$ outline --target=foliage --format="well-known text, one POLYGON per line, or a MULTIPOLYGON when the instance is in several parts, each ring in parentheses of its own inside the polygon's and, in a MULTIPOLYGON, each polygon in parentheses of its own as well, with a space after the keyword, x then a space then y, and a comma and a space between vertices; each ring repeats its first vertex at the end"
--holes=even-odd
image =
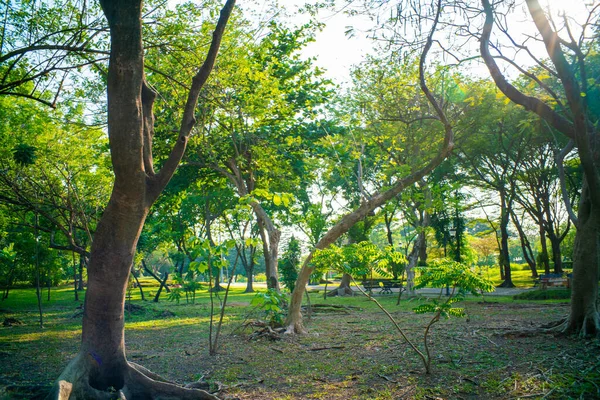
POLYGON ((281 279, 291 293, 294 289, 295 283, 298 276, 298 268, 300 264, 300 258, 301 254, 300 243, 293 235, 288 244, 287 250, 283 254, 279 263, 279 271, 281 275, 281 279))
POLYGON ((274 289, 269 289, 265 292, 260 292, 256 293, 251 302, 252 305, 257 307, 264 311, 266 320, 272 327, 280 326, 284 323, 286 315, 287 299, 285 296, 274 289))
POLYGON ((539 290, 527 291, 513 296, 513 299, 518 300, 549 300, 553 299, 560 300, 567 300, 571 298, 571 290, 567 289, 548 289, 546 290, 539 290))
POLYGON ((390 245, 382 249, 370 242, 364 241, 363 242, 352 244, 342 247, 331 245, 325 249, 316 251, 311 261, 317 271, 325 271, 325 269, 329 269, 348 274, 356 278, 364 278, 376 273, 383 276, 391 276, 393 268, 398 268, 406 262, 406 259, 402 253, 395 251, 390 245))

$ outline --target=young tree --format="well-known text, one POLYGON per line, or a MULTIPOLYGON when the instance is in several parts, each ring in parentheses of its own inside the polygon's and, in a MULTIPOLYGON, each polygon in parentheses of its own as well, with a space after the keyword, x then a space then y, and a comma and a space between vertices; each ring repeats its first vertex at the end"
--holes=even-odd
POLYGON ((124 340, 124 303, 129 276, 137 242, 149 209, 165 187, 178 166, 195 123, 195 111, 200 91, 213 68, 226 25, 236 0, 228 0, 221 12, 206 59, 193 78, 177 137, 172 151, 159 171, 154 170, 152 147, 154 124, 153 106, 156 94, 146 80, 144 69, 144 50, 142 42, 142 0, 113 1, 102 0, 101 5, 110 29, 111 46, 107 85, 109 143, 115 179, 111 197, 97 228, 91 250, 80 351, 59 377, 53 389, 52 397, 61 399, 72 398, 110 398, 109 388, 118 390, 121 398, 147 398, 215 399, 204 391, 183 388, 166 382, 141 366, 127 361, 124 340))

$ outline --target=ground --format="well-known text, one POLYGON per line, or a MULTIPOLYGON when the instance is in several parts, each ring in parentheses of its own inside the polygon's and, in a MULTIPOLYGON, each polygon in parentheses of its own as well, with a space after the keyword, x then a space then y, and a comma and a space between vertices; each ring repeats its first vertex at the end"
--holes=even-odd
MULTIPOLYGON (((600 343, 596 340, 584 340, 531 330, 564 317, 568 311, 567 303, 558 301, 517 301, 509 297, 472 298, 463 303, 469 317, 445 319, 434 325, 430 340, 433 362, 433 374, 426 375, 420 360, 401 338, 384 314, 363 296, 323 299, 321 293, 311 294, 311 303, 345 305, 354 308, 314 313, 307 322, 308 334, 272 340, 267 338, 250 339, 253 328, 244 326, 244 322, 262 317, 261 311, 249 305, 253 295, 243 294, 241 285, 229 298, 219 353, 215 356, 208 356, 208 332, 210 309, 206 292, 199 293, 194 304, 176 304, 163 298, 160 303, 142 302, 132 290, 132 304, 143 307, 126 314, 126 339, 129 359, 181 384, 205 379, 216 387, 219 383, 228 387, 219 395, 248 399, 495 399, 539 398, 543 399, 600 398, 600 343)), ((9 316, 24 323, 0 328, 0 398, 40 398, 79 348, 81 321, 71 288, 65 287, 51 291, 53 300, 44 302, 45 328, 40 330, 33 291, 17 289, 0 305, 2 321, 9 316)), ((423 328, 430 317, 413 313, 411 309, 427 299, 402 300, 400 306, 395 305, 395 296, 376 296, 418 345, 422 344, 423 328)))

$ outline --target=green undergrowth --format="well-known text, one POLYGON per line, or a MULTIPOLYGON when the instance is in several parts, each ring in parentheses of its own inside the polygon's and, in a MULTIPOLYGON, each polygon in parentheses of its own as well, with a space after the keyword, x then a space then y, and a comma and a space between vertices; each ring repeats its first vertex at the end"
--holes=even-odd
POLYGON ((571 295, 571 291, 568 289, 548 289, 546 290, 536 290, 524 292, 513 296, 513 299, 518 300, 559 300, 570 299, 571 295))

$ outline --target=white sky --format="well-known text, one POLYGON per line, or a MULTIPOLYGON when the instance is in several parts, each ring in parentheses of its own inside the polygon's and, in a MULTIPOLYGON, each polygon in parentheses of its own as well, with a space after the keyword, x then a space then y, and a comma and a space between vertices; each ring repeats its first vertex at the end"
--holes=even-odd
MULTIPOLYGON (((326 70, 326 76, 339 84, 347 83, 350 79, 350 71, 353 66, 359 64, 367 54, 373 52, 374 42, 367 38, 367 30, 374 25, 366 16, 348 16, 344 12, 329 9, 320 11, 318 20, 326 24, 325 28, 317 34, 315 43, 311 43, 304 51, 305 57, 316 57, 316 64, 326 70), (349 26, 355 27, 355 34, 352 38, 346 35, 349 26)), ((586 5, 598 4, 600 0, 539 0, 543 7, 549 6, 555 14, 566 12, 568 16, 572 17, 580 21, 587 16, 586 5)), ((285 0, 284 4, 291 14, 290 20, 295 23, 300 24, 306 21, 306 17, 295 11, 307 2, 314 4, 314 0, 285 0)), ((534 34, 525 30, 533 28, 529 15, 522 14, 521 18, 516 15, 509 21, 513 32, 521 31, 525 33, 534 34)), ((471 64, 471 71, 477 75, 487 75, 487 69, 481 64, 471 64)), ((535 50, 543 59, 545 54, 543 47, 540 43, 535 50)), ((270 0, 258 0, 259 6, 264 8, 270 0)), ((532 62, 524 57, 521 62, 527 64, 532 62)), ((514 77, 515 72, 507 72, 514 77)))

